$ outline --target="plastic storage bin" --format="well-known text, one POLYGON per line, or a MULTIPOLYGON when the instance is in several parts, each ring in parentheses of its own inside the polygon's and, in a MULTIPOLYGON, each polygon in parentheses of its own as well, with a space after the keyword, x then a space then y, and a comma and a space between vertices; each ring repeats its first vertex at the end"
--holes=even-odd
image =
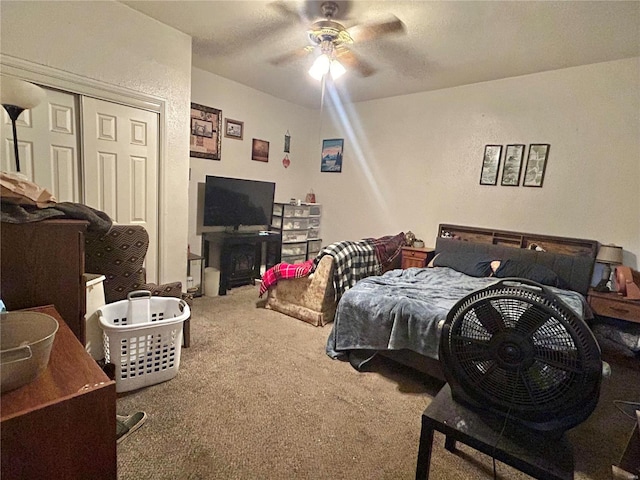
POLYGON ((308 230, 292 230, 290 231, 283 231, 282 236, 282 243, 293 242, 301 242, 307 240, 308 230))
POLYGON ((136 291, 130 293, 127 300, 111 303, 98 310, 99 321, 103 331, 103 338, 105 361, 115 364, 116 392, 125 392, 162 382, 172 378, 178 373, 182 341, 182 331, 183 323, 190 315, 189 306, 184 300, 172 297, 152 297, 150 291, 136 291))
POLYGON ((300 255, 304 256, 306 253, 307 246, 306 242, 302 242, 298 243, 282 244, 282 256, 300 256, 300 255))

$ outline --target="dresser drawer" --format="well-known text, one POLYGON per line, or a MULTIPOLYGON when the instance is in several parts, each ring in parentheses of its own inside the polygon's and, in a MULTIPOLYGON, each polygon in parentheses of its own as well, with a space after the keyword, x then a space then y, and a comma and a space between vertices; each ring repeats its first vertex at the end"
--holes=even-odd
POLYGON ((433 256, 434 250, 431 248, 425 248, 403 247, 401 252, 402 257, 401 268, 404 269, 413 267, 424 268, 433 256))
POLYGON ((589 296, 589 304, 596 314, 603 316, 640 323, 640 302, 635 302, 619 300, 614 297, 610 298, 606 298, 597 296, 589 296))

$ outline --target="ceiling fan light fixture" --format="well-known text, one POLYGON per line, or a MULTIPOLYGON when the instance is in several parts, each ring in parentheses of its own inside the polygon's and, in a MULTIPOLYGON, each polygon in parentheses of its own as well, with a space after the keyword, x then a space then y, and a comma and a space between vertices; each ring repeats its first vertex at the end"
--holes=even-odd
POLYGON ((346 74, 346 69, 339 61, 335 59, 331 61, 330 66, 330 70, 333 80, 335 80, 342 76, 345 72, 346 74))
POLYGON ((309 74, 315 79, 319 81, 321 80, 323 76, 329 72, 331 66, 331 62, 329 58, 326 54, 322 54, 317 57, 310 69, 309 74))

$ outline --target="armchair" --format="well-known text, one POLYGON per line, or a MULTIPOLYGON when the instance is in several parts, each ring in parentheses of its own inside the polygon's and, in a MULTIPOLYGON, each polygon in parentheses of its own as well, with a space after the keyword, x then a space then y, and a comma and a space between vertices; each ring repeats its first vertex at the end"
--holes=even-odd
POLYGON ((265 307, 318 326, 322 326, 333 321, 339 299, 344 290, 360 279, 370 275, 376 275, 400 267, 402 247, 406 244, 405 234, 401 232, 396 235, 365 239, 359 242, 336 242, 326 247, 319 253, 320 259, 313 274, 306 277, 281 279, 273 286, 269 288, 265 307))
POLYGON ((282 280, 269 291, 265 307, 299 319, 317 326, 322 326, 333 321, 336 308, 335 291, 333 283, 333 256, 325 255, 320 260, 316 269, 312 275, 305 277, 282 280))
MULTIPOLYGON (((87 232, 85 236, 85 272, 100 274, 106 276, 103 283, 106 304, 127 299, 127 293, 137 290, 149 290, 153 296, 173 297, 182 298, 182 285, 180 281, 159 285, 146 282, 145 270, 143 265, 149 244, 149 235, 142 225, 120 225, 114 224, 107 233, 87 232)), ((190 342, 189 319, 184 322, 184 344, 187 348, 190 342)))

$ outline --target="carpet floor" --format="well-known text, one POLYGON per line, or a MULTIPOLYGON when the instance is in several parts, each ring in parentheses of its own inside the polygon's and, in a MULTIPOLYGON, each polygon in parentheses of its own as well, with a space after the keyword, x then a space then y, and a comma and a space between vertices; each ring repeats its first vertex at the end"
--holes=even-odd
MULTIPOLYGON (((332 360, 323 352, 331 326, 316 327, 261 307, 257 285, 235 288, 223 297, 194 298, 191 323, 191 347, 182 349, 178 376, 166 382, 118 395, 117 412, 126 415, 141 409, 148 414, 147 423, 117 446, 119 480, 168 479, 414 479, 422 413, 443 383, 384 359, 376 359, 366 373, 357 372, 348 363, 332 360)), ((574 450, 577 480, 611 479, 611 465, 619 460, 633 427, 633 421, 618 410, 613 400, 640 401, 640 371, 627 364, 613 365, 611 378, 604 380, 598 406, 588 420, 568 432, 574 450)), ((493 479, 492 459, 461 444, 457 455, 444 450, 444 437, 436 432, 430 477, 439 480, 493 479)), ((498 462, 498 479, 518 479, 530 478, 498 462)))

